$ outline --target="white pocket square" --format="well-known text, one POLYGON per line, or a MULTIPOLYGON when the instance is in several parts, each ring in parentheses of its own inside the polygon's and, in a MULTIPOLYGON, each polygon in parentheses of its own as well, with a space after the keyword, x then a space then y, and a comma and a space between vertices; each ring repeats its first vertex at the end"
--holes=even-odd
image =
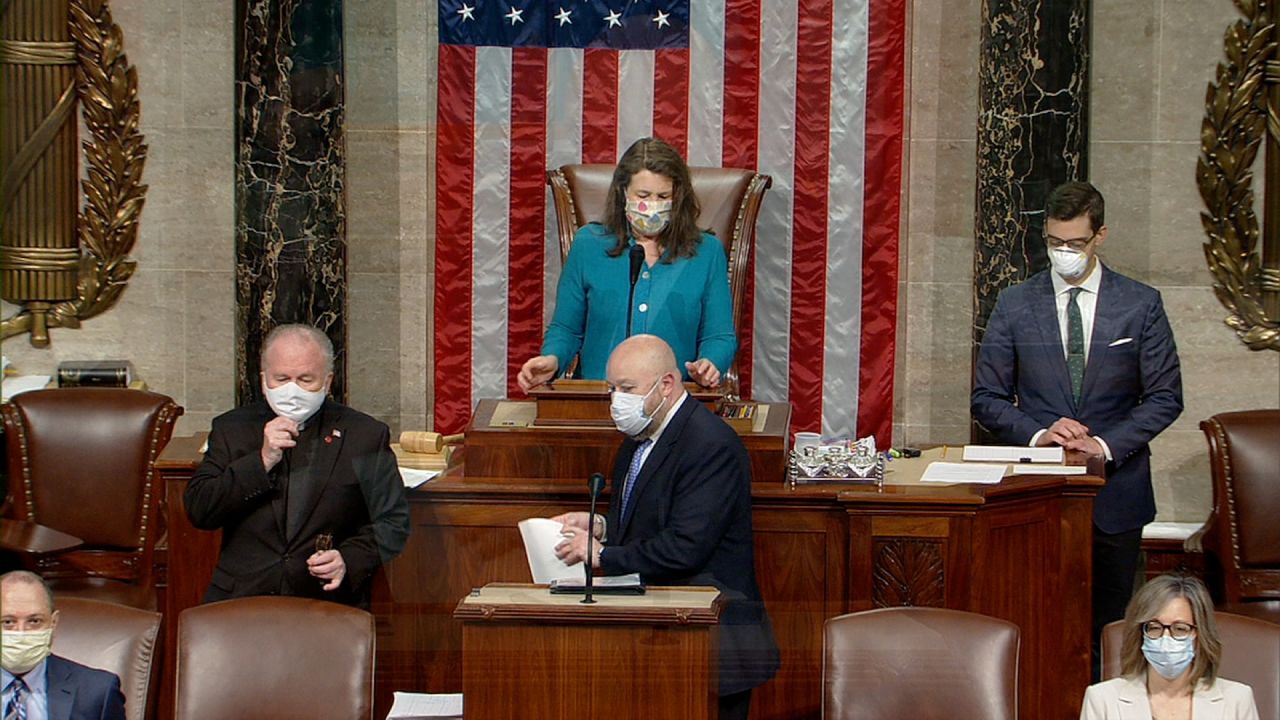
POLYGON ((1114 341, 1109 344, 1108 347, 1115 347, 1129 343, 1133 341, 1133 337, 1124 337, 1126 338, 1121 338, 1114 341))

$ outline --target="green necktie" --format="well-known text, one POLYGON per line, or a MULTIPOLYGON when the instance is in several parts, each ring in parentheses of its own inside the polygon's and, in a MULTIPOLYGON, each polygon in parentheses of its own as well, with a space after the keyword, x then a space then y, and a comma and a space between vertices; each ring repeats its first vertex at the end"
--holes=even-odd
POLYGON ((1067 310, 1068 322, 1067 360, 1071 381, 1072 392, 1074 400, 1078 405, 1081 396, 1085 366, 1085 346, 1082 316, 1077 299, 1083 288, 1071 288, 1069 292, 1070 298, 1067 310))

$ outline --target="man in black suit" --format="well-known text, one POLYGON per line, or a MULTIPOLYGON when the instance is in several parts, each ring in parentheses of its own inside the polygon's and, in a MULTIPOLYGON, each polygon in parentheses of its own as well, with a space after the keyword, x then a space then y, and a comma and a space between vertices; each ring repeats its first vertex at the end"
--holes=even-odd
POLYGON ((124 701, 119 679, 114 673, 85 666, 50 653, 52 638, 59 619, 52 592, 42 578, 34 573, 19 570, 0 575, 0 611, 2 615, 0 641, 3 645, 3 660, 0 664, 0 704, 4 719, 42 717, 52 720, 125 720, 124 701))
POLYGON ((643 582, 660 585, 708 585, 717 587, 728 601, 721 618, 719 654, 720 718, 745 718, 749 709, 751 689, 769 680, 779 667, 778 651, 754 575, 749 458, 739 437, 726 423, 685 392, 673 351, 662 339, 638 334, 618 345, 607 363, 607 377, 612 390, 611 409, 616 427, 626 435, 615 463, 609 512, 606 521, 591 523, 584 512, 568 513, 554 518, 565 525, 566 538, 557 551, 569 565, 584 559, 589 525, 603 541, 589 560, 606 575, 640 574, 643 582))
POLYGON ((223 530, 220 557, 205 598, 206 602, 245 596, 277 594, 321 598, 367 608, 370 578, 378 567, 394 558, 404 548, 409 530, 408 504, 385 424, 326 398, 332 378, 333 348, 325 334, 307 325, 285 325, 272 330, 264 343, 261 366, 265 399, 215 418, 203 462, 187 486, 184 497, 186 510, 196 528, 223 530))
POLYGON ((1095 499, 1093 517, 1093 596, 1094 680, 1099 678, 1097 643, 1103 625, 1122 617, 1133 590, 1143 528, 1156 514, 1150 467, 1150 441, 1173 422, 1183 410, 1180 366, 1173 334, 1158 291, 1102 265, 1096 254, 1108 237, 1103 196, 1089 183, 1071 182, 1054 189, 1046 204, 1045 239, 1053 266, 1002 292, 992 313, 977 359, 971 405, 973 417, 1006 444, 1056 446, 1106 457, 1106 483, 1095 499))

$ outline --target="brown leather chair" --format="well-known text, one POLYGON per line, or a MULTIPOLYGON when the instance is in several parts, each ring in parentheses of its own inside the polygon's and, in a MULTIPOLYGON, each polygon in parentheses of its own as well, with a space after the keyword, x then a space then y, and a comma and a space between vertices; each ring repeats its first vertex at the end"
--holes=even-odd
MULTIPOLYGON (((1253 618, 1225 612, 1215 612, 1215 618, 1219 637, 1224 648, 1219 671, 1221 677, 1250 685, 1253 691, 1260 718, 1280 718, 1280 625, 1253 618)), ((1124 621, 1116 621, 1104 626, 1101 642, 1102 674, 1104 680, 1120 676, 1120 656, 1124 633, 1124 621)))
POLYGON ((154 695, 151 680, 161 618, 158 613, 107 602, 73 597, 63 597, 56 600, 59 617, 52 648, 53 653, 84 665, 113 672, 120 678, 127 720, 144 720, 154 695))
POLYGON ((1220 413, 1199 424, 1208 441, 1213 482, 1213 510, 1200 539, 1205 550, 1210 586, 1231 611, 1267 618, 1280 623, 1280 523, 1275 522, 1280 513, 1280 409, 1220 413))
MULTIPOLYGON (((698 224, 715 235, 725 245, 735 328, 740 338, 743 334, 748 261, 754 241, 757 216, 764 193, 771 186, 771 178, 752 170, 728 168, 691 167, 691 182, 701 206, 698 224)), ((564 165, 548 172, 548 182, 551 187, 558 226, 562 266, 577 230, 591 222, 602 222, 604 215, 606 197, 615 166, 607 164, 564 165)), ((736 360, 724 372, 723 386, 731 394, 738 394, 738 364, 736 360)))
POLYGON ((6 501, 8 517, 40 524, 82 539, 83 545, 71 551, 38 557, 34 569, 48 579, 58 596, 89 597, 151 610, 157 607, 152 575, 154 549, 159 535, 163 486, 153 463, 172 435, 174 423, 183 410, 167 396, 144 391, 115 388, 68 388, 34 391, 18 395, 1 408, 5 430, 10 498, 6 501))
POLYGON ((963 611, 920 607, 876 609, 832 618, 825 622, 823 668, 824 684, 823 717, 835 720, 899 720, 906 717, 915 720, 999 720, 1017 717, 1018 658, 1021 638, 1017 626, 1007 621, 963 611))
POLYGON ((330 602, 303 598, 268 596, 235 599, 189 608, 179 618, 176 688, 176 720, 269 720, 370 720, 373 711, 374 621, 369 612, 330 602))

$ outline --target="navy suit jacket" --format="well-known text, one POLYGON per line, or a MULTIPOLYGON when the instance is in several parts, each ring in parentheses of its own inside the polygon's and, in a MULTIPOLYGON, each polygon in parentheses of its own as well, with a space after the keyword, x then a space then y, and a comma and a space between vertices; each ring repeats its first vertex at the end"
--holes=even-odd
POLYGON ((51 654, 46 661, 46 676, 49 716, 50 720, 125 720, 124 701, 119 679, 114 673, 89 667, 51 654))
POLYGON ((621 501, 626 473, 638 444, 632 438, 624 441, 616 457, 608 522, 608 540, 600 561, 604 574, 615 575, 638 572, 645 583, 657 585, 708 585, 717 587, 728 601, 722 613, 719 637, 719 695, 729 695, 761 685, 774 675, 779 664, 778 651, 754 573, 749 459, 738 434, 691 396, 686 398, 650 452, 634 485, 626 518, 621 516, 621 501))
POLYGON ((1100 266, 1101 276, 1091 339, 1079 405, 1073 400, 1058 320, 1052 282, 1047 270, 1001 292, 987 327, 977 361, 970 409, 974 418, 1006 444, 1027 445, 1036 432, 1065 416, 1088 426, 1090 434, 1105 440, 1114 458, 1107 466, 1106 484, 1095 498, 1093 522, 1101 531, 1112 534, 1138 529, 1155 518, 1155 504, 1150 475, 1150 441, 1180 415, 1183 406, 1180 366, 1173 335, 1157 290, 1100 266))
POLYGON ((267 473, 260 458, 264 425, 275 416, 264 400, 214 418, 204 459, 183 494, 187 513, 196 528, 222 530, 221 550, 205 602, 255 595, 284 594, 330 600, 367 607, 372 574, 379 566, 396 556, 406 544, 410 525, 407 498, 394 456, 389 446, 389 427, 373 418, 328 399, 310 422, 318 422, 319 438, 310 477, 319 486, 308 495, 304 519, 292 537, 286 537, 286 505, 283 486, 288 484, 283 461, 267 473), (315 539, 320 532, 330 534, 347 567, 342 584, 332 592, 323 591, 321 581, 309 574, 305 560, 315 552, 315 539))

